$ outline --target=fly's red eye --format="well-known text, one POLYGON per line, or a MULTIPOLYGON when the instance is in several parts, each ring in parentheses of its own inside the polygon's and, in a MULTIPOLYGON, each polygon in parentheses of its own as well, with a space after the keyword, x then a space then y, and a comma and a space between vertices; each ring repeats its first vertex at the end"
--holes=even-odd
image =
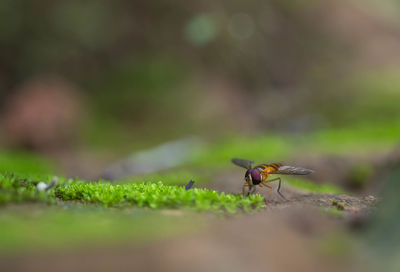
POLYGON ((261 173, 256 169, 252 169, 251 173, 251 177, 253 181, 260 181, 262 180, 261 173))

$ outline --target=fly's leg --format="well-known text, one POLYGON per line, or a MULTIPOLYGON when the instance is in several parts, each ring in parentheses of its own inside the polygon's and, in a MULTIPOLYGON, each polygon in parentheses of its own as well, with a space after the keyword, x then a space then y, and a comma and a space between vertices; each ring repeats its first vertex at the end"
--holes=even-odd
POLYGON ((278 194, 285 200, 287 200, 280 191, 281 185, 281 178, 277 178, 279 179, 279 182, 277 190, 278 194))
POLYGON ((249 185, 247 182, 243 185, 242 190, 242 194, 244 197, 245 193, 245 187, 249 187, 249 185))
POLYGON ((257 187, 255 185, 251 185, 250 184, 249 189, 247 196, 249 196, 251 194, 255 194, 257 190, 257 187))
POLYGON ((266 202, 268 198, 271 193, 273 188, 270 186, 264 183, 260 183, 260 187, 263 186, 269 189, 269 190, 266 196, 265 195, 265 200, 266 202))
POLYGON ((263 183, 265 186, 267 182, 268 183, 278 180, 279 180, 278 188, 277 189, 278 194, 285 200, 287 200, 280 191, 281 185, 281 179, 282 178, 278 177, 273 179, 263 181, 263 183))
POLYGON ((258 189, 255 190, 254 194, 257 194, 262 188, 261 184, 260 184, 258 189))

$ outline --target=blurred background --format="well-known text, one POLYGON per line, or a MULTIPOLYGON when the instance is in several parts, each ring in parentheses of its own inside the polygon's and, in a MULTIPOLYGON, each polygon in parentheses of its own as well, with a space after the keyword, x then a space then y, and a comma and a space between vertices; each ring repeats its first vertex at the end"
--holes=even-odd
POLYGON ((397 1, 274 1, 196 1, 160 1, 146 3, 135 1, 43 1, 3 0, 0 5, 1 20, 0 43, 0 77, 1 145, 3 151, 35 152, 51 158, 62 174, 93 176, 109 163, 132 152, 173 140, 195 135, 207 140, 223 139, 232 135, 252 136, 275 132, 291 136, 324 129, 369 126, 399 126, 400 110, 398 106, 400 79, 398 75, 400 63, 400 7, 397 1), (73 164, 79 159, 79 166, 73 164))
POLYGON ((400 136, 400 3, 395 0, 327 0, 291 1, 287 0, 243 1, 230 0, 168 1, 89 0, 85 1, 39 0, 1 0, 0 5, 0 170, 27 173, 49 173, 95 180, 102 178, 112 180, 181 168, 169 183, 184 184, 194 176, 201 183, 223 190, 226 186, 214 170, 228 166, 231 156, 270 161, 287 160, 318 170, 312 178, 318 183, 332 182, 353 192, 377 192, 383 186, 375 180, 394 161, 399 161, 398 145, 400 136))

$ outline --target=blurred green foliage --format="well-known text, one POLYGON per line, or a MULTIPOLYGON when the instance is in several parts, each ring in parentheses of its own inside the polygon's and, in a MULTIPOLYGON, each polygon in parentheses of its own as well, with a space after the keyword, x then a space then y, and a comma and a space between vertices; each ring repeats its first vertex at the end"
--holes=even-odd
POLYGON ((336 84, 331 86, 326 87, 333 95, 322 95, 318 97, 319 101, 312 106, 316 108, 316 114, 321 114, 329 126, 336 127, 346 127, 354 125, 360 125, 373 127, 378 126, 382 123, 399 123, 400 117, 400 110, 396 102, 400 99, 400 91, 399 69, 383 69, 379 71, 371 70, 355 72, 354 74, 350 75, 336 84))
POLYGON ((207 14, 199 14, 189 21, 185 29, 185 34, 188 40, 194 44, 194 45, 201 46, 205 45, 215 39, 218 31, 216 24, 211 16, 207 14))
MULTIPOLYGON (((337 19, 326 14, 330 1, 308 1, 304 3, 289 1, 245 2, 221 0, 218 4, 208 1, 192 3, 161 0, 157 4, 137 1, 120 0, 78 1, 38 1, 31 3, 21 0, 4 0, 0 5, 1 20, 0 33, 0 70, 4 75, 0 80, 0 95, 3 106, 18 86, 36 75, 54 74, 78 86, 78 91, 85 94, 91 114, 81 132, 79 142, 85 147, 109 150, 113 147, 128 146, 139 148, 193 133, 217 138, 227 131, 219 125, 230 123, 230 133, 247 134, 247 123, 238 117, 246 114, 254 123, 250 130, 260 134, 285 128, 293 132, 299 125, 302 131, 310 132, 315 128, 338 128, 362 124, 373 127, 400 118, 400 112, 396 103, 399 98, 398 67, 385 65, 379 70, 373 65, 359 66, 358 45, 346 40, 346 33, 330 31, 329 23, 335 24, 337 19), (207 110, 208 101, 223 104, 207 118, 197 120, 195 111, 207 110), (215 81, 225 83, 211 90, 210 85, 215 81), (237 22, 239 17, 249 27, 237 22), (302 118, 309 120, 302 125, 302 118), (33 11, 40 10, 40 16, 33 11), (204 101, 197 101, 204 95, 204 101)), ((389 24, 378 14, 363 14, 366 28, 372 19, 389 24)), ((394 4, 384 0, 379 6, 393 8, 394 4)), ((338 3, 337 10, 349 10, 344 3, 338 3)), ((387 48, 383 42, 377 45, 387 48)), ((253 152, 241 152, 251 156, 253 152)), ((367 7, 375 6, 368 2, 367 7)), ((357 16, 357 9, 352 10, 357 16)))
POLYGON ((49 159, 46 159, 45 157, 38 154, 21 151, 6 151, 2 150, 0 153, 0 172, 13 172, 31 174, 47 174, 54 173, 56 170, 55 164, 49 159))
POLYGON ((394 148, 399 143, 400 127, 400 120, 393 119, 386 122, 365 124, 358 124, 350 125, 344 128, 329 129, 317 131, 314 136, 309 139, 313 146, 311 148, 318 152, 321 152, 327 154, 342 154, 346 155, 355 153, 370 154, 376 151, 380 153, 387 152, 394 148))
POLYGON ((252 160, 265 159, 278 161, 284 158, 289 154, 291 146, 289 140, 283 136, 273 135, 265 135, 267 136, 254 137, 244 138, 246 137, 235 136, 223 139, 213 144, 211 144, 207 147, 203 147, 194 154, 193 164, 198 165, 212 167, 218 167, 225 166, 232 163, 230 161, 233 157, 244 158, 252 160))
POLYGON ((191 180, 195 181, 195 185, 203 185, 208 183, 212 177, 212 172, 213 171, 209 172, 202 170, 198 167, 197 168, 193 167, 192 168, 182 167, 184 168, 179 168, 168 171, 153 173, 137 176, 120 181, 123 183, 134 183, 147 182, 156 183, 161 181, 166 185, 178 185, 182 186, 187 184, 191 180))
POLYGON ((311 154, 316 155, 333 155, 370 154, 376 152, 381 153, 388 152, 398 144, 400 133, 400 122, 396 120, 392 122, 381 123, 374 125, 366 124, 356 125, 334 129, 320 129, 312 133, 302 134, 290 134, 286 133, 278 134, 265 134, 258 136, 247 137, 237 136, 230 136, 203 147, 194 154, 192 164, 216 168, 229 165, 231 157, 237 157, 249 159, 258 162, 278 162, 296 155, 306 154, 307 156, 311 154))
POLYGON ((167 112, 180 104, 179 94, 183 91, 178 87, 186 80, 189 71, 185 65, 177 60, 165 55, 136 56, 132 56, 127 56, 124 60, 113 63, 104 69, 101 75, 96 75, 92 82, 88 87, 91 92, 96 94, 92 101, 95 106, 98 107, 99 113, 105 112, 114 114, 123 120, 134 117, 139 118, 140 113, 145 110, 152 109, 152 113, 167 112), (112 95, 113 91, 119 95, 112 95))
POLYGON ((356 189, 361 189, 366 186, 367 183, 373 175, 374 173, 373 166, 369 164, 357 164, 352 167, 349 174, 349 182, 350 186, 356 189))
POLYGON ((299 189, 307 191, 312 193, 329 194, 342 194, 346 193, 346 191, 338 187, 333 184, 316 184, 308 180, 301 178, 286 176, 282 179, 284 184, 286 181, 289 186, 299 189))

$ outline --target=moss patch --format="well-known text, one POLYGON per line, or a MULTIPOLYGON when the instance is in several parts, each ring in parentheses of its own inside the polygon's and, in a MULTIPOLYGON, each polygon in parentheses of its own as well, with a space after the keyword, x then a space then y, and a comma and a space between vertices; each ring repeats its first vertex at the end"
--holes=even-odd
MULTIPOLYGON (((244 197, 240 195, 227 194, 205 189, 194 189, 186 190, 181 186, 173 186, 165 185, 161 182, 153 183, 115 184, 103 181, 90 183, 79 180, 67 180, 60 177, 58 185, 47 193, 37 190, 36 185, 42 180, 39 176, 22 178, 12 175, 0 175, 0 204, 24 202, 42 202, 53 203, 60 200, 65 201, 77 201, 86 204, 96 204, 107 207, 146 207, 154 209, 182 209, 192 209, 198 211, 206 211, 235 213, 242 210, 248 212, 259 209, 263 207, 263 197, 259 195, 248 197, 244 197)), ((47 177, 44 182, 49 183, 51 177, 47 177)))
POLYGON ((250 211, 259 208, 263 207, 263 199, 261 196, 243 197, 239 195, 220 193, 216 191, 204 189, 196 189, 186 190, 182 187, 165 185, 161 182, 156 183, 112 184, 106 182, 90 183, 75 181, 55 189, 55 196, 65 201, 74 200, 78 200, 87 203, 94 203, 106 206, 125 206, 127 205, 140 207, 161 208, 192 208, 199 211, 224 211, 230 213, 234 213, 240 210, 250 211))

